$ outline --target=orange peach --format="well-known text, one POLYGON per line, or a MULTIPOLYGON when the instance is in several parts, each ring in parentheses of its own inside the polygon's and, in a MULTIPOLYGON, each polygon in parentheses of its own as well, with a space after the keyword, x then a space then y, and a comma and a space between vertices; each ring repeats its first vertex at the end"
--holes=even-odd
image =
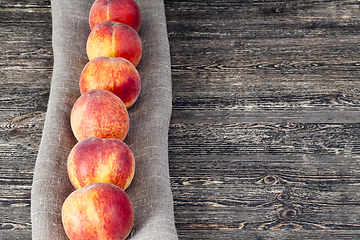
POLYGON ((132 63, 123 58, 117 57, 97 57, 88 62, 81 73, 79 86, 82 94, 93 89, 102 89, 110 91, 119 97, 124 103, 127 108, 131 107, 135 102, 139 95, 141 87, 141 81, 139 73, 132 63))
POLYGON ((117 139, 109 138, 90 137, 82 140, 73 147, 68 157, 67 165, 68 175, 73 185, 77 190, 92 182, 103 182, 116 185, 124 190, 129 186, 133 178, 135 170, 135 161, 132 153, 129 147, 123 142, 117 139))
POLYGON ((81 239, 94 240, 102 239, 103 240, 124 240, 131 232, 134 222, 134 210, 130 199, 126 193, 119 187, 113 184, 96 182, 98 183, 91 183, 82 188, 78 189, 70 194, 66 199, 63 204, 61 213, 63 226, 67 235, 70 240, 77 240, 81 239))
POLYGON ((78 98, 74 104, 71 112, 70 121, 71 127, 74 134, 78 141, 88 137, 115 138, 123 141, 128 133, 129 127, 129 117, 127 109, 121 99, 114 94, 106 90, 100 89, 94 89, 83 94, 78 98))
POLYGON ((90 10, 89 17, 89 23, 91 30, 98 24, 105 21, 111 21, 120 22, 128 25, 135 29, 138 33, 141 23, 141 14, 140 9, 137 3, 133 0, 96 0, 93 4, 90 10))
POLYGON ((93 28, 90 33, 87 40, 86 47, 87 55, 90 60, 100 56, 111 57, 120 57, 124 58, 128 60, 136 67, 140 61, 142 54, 142 43, 140 38, 137 32, 131 27, 125 24, 112 21, 106 21, 100 23, 93 28))

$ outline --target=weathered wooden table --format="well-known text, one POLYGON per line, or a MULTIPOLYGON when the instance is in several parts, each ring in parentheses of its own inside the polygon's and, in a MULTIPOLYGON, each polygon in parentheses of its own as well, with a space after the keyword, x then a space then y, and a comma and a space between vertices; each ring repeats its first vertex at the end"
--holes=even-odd
MULTIPOLYGON (((354 0, 241 1, 165 0, 171 54, 173 82, 173 112, 169 135, 169 158, 176 224, 180 239, 360 239, 360 59, 360 1, 354 0)), ((49 93, 53 59, 51 41, 51 8, 49 0, 0 0, 0 236, 0 240, 31 239, 30 206, 30 195, 34 166, 41 137, 49 93)))

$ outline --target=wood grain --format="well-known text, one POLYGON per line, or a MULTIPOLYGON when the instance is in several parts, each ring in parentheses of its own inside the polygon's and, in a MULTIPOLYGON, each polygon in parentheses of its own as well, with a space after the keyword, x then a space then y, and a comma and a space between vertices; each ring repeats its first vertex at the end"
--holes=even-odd
POLYGON ((169 10, 168 17, 173 69, 173 84, 175 89, 174 98, 174 119, 182 122, 195 118, 210 122, 208 115, 215 121, 244 122, 357 122, 359 118, 358 80, 359 66, 357 55, 359 51, 359 38, 357 34, 359 26, 358 4, 348 1, 324 3, 317 1, 303 1, 292 4, 275 3, 276 1, 264 3, 253 1, 238 3, 231 2, 213 3, 197 1, 188 5, 184 2, 171 2, 174 9, 180 9, 176 14, 169 10), (198 12, 193 9, 194 5, 202 10, 198 12), (190 79, 190 84, 182 79, 190 79), (237 12, 236 17, 231 15, 237 12))
MULTIPOLYGON (((360 234, 360 156, 359 136, 360 112, 359 82, 360 70, 360 2, 351 0, 245 1, 166 0, 165 4, 171 53, 173 85, 173 112, 169 133, 169 159, 176 223, 180 239, 360 239, 360 234)), ((0 119, 0 229, 0 240, 31 239, 30 194, 34 166, 47 107, 53 63, 51 41, 51 1, 29 0, 0 0, 0 119)))
POLYGON ((49 1, 0 1, 0 76, 1 80, 0 87, 0 213, 1 217, 0 224, 0 239, 4 240, 21 239, 31 239, 30 196, 34 166, 40 141, 49 93, 52 68, 51 25, 51 10, 49 1))
POLYGON ((360 238, 359 225, 359 145, 358 132, 360 115, 358 87, 359 81, 359 3, 351 1, 205 1, 166 1, 168 26, 172 57, 173 89, 173 114, 169 136, 170 172, 172 176, 176 218, 180 239, 356 239, 360 238))

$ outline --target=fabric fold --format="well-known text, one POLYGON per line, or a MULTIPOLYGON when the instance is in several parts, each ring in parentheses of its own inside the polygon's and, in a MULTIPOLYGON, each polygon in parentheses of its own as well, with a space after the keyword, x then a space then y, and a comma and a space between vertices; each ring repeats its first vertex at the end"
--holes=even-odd
MULTIPOLYGON (((170 52, 167 33, 164 4, 162 0, 138 0, 142 15, 142 24, 139 33, 143 46, 143 53, 141 61, 137 68, 141 77, 141 93, 136 103, 129 109, 130 123, 129 133, 125 141, 133 152, 136 163, 135 175, 132 183, 126 191, 133 203, 135 214, 135 221, 133 229, 128 239, 177 239, 177 235, 174 220, 173 201, 170 183, 168 159, 168 130, 171 116, 172 100, 170 52)), ((35 166, 32 190, 31 203, 32 236, 34 240, 43 239, 67 239, 61 221, 61 211, 62 203, 71 192, 75 190, 71 184, 67 174, 66 163, 69 152, 77 142, 71 130, 70 123, 70 115, 73 104, 80 95, 79 84, 79 79, 82 69, 88 61, 86 54, 86 41, 90 31, 88 16, 93 0, 51 0, 52 14, 52 39, 54 58, 54 64, 47 112, 41 141, 35 166)))

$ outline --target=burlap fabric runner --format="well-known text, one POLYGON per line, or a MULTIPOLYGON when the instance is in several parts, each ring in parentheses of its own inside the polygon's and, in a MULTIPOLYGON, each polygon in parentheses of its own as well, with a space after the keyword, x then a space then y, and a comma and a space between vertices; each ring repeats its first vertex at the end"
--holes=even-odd
MULTIPOLYGON (((129 109, 130 121, 130 130, 125 141, 131 149, 136 159, 136 172, 132 183, 126 191, 131 199, 135 210, 135 225, 128 239, 162 239, 166 240, 177 239, 173 211, 173 201, 170 187, 168 163, 168 129, 171 113, 171 77, 169 48, 163 0, 138 0, 142 15, 142 25, 139 32, 143 45, 143 57, 137 68, 142 80, 142 86, 141 93, 135 105, 129 109)), ((90 31, 88 20, 88 16, 93 0, 51 0, 52 11, 54 64, 50 94, 44 128, 34 172, 31 201, 32 236, 34 240, 67 239, 61 221, 61 209, 63 201, 74 189, 67 176, 66 163, 69 152, 77 142, 70 128, 70 115, 73 104, 80 95, 79 84, 80 73, 88 60, 86 54, 86 41, 90 31)))

